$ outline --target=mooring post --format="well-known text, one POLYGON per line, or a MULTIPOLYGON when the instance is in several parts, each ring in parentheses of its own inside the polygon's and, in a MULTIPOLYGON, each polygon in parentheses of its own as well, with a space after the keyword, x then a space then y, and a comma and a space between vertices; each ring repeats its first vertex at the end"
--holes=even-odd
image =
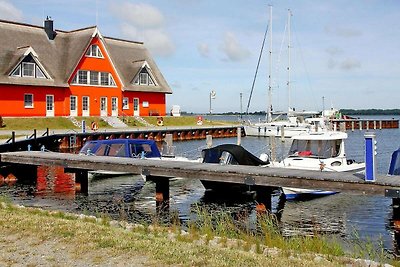
POLYGON ((355 129, 355 123, 353 120, 351 123, 351 129, 353 133, 355 129))
POLYGON ((365 140, 365 181, 375 182, 376 172, 376 156, 376 146, 375 133, 371 132, 367 132, 364 134, 365 140))
POLYGON ((87 194, 88 192, 88 171, 86 170, 76 170, 75 173, 75 178, 76 188, 80 193, 87 194))
POLYGON ((255 186, 255 193, 256 191, 255 199, 257 204, 256 209, 257 212, 270 212, 272 209, 272 187, 262 186, 255 186))
POLYGON ((12 131, 12 143, 14 146, 15 142, 15 131, 12 131))
POLYGON ((241 127, 237 127, 237 145, 241 145, 241 137, 242 133, 241 132, 242 128, 241 127))
POLYGON ((212 135, 208 135, 210 134, 206 135, 206 144, 207 148, 211 148, 212 146, 212 135))
POLYGON ((392 221, 393 225, 392 226, 394 230, 394 246, 396 250, 396 252, 399 252, 400 240, 400 198, 392 198, 392 221))
POLYGON ((155 195, 156 201, 156 208, 157 212, 169 211, 169 178, 165 177, 155 176, 148 175, 147 177, 146 175, 146 180, 150 180, 154 182, 156 186, 156 197, 155 195))

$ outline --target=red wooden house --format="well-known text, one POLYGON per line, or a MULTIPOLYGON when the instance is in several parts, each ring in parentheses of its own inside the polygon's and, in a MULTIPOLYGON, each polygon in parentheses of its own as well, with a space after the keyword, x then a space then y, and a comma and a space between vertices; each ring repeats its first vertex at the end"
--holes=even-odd
POLYGON ((48 19, 43 27, 0 20, 0 117, 50 116, 107 116, 136 115, 141 116, 166 115, 166 93, 171 95, 172 91, 143 43, 123 40, 102 36, 96 26, 70 31, 53 30, 53 21, 48 19))

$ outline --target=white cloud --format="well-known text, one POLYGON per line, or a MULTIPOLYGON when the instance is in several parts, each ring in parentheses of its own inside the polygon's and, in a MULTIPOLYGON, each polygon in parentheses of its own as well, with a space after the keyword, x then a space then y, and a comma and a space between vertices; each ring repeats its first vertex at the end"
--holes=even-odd
POLYGON ((171 56, 175 51, 175 46, 169 35, 165 29, 164 16, 158 9, 148 4, 144 4, 122 3, 123 4, 111 8, 112 13, 119 19, 121 20, 120 28, 121 32, 125 38, 136 41, 143 41, 145 45, 154 55, 163 56, 171 56))
POLYGON ((121 20, 126 21, 133 25, 142 29, 160 28, 164 26, 164 17, 160 11, 156 8, 150 5, 142 3, 135 4, 126 2, 119 5, 113 5, 112 10, 121 20))
POLYGON ((201 56, 205 57, 209 57, 210 51, 208 44, 202 43, 197 46, 199 52, 201 56))
POLYGON ((2 19, 16 21, 21 21, 23 16, 21 11, 19 10, 10 3, 9 2, 4 0, 0 0, 0 16, 2 19))
POLYGON ((142 30, 131 25, 125 23, 121 25, 121 31, 125 38, 136 41, 143 41, 146 48, 148 48, 154 55, 163 56, 168 56, 174 53, 175 49, 175 45, 174 44, 166 33, 161 29, 154 29, 142 30))
POLYGON ((235 35, 231 32, 227 32, 225 35, 223 43, 221 47, 221 50, 225 53, 229 60, 234 61, 242 61, 247 58, 250 54, 249 50, 248 50, 239 43, 235 35))

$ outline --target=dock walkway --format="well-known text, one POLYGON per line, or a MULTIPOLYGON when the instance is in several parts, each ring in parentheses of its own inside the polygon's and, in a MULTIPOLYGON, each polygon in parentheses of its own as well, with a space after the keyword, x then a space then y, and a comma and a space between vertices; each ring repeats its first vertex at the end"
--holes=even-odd
POLYGON ((0 154, 0 162, 2 165, 7 164, 29 165, 38 166, 42 165, 47 166, 60 166, 66 169, 85 170, 83 171, 96 170, 106 170, 111 171, 126 172, 134 174, 140 174, 161 179, 167 177, 180 177, 184 178, 227 183, 242 184, 252 186, 285 187, 295 187, 302 188, 331 190, 355 194, 384 195, 388 189, 400 190, 400 180, 398 176, 378 175, 375 182, 365 182, 363 175, 357 174, 333 172, 325 172, 301 170, 268 167, 233 165, 223 165, 178 161, 124 158, 93 156, 50 152, 32 151, 24 151, 22 152, 9 152, 0 154))

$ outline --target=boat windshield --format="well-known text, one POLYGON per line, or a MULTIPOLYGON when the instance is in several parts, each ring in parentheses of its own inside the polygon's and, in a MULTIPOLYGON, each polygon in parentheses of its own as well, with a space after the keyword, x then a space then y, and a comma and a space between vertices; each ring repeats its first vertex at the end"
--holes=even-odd
POLYGON ((325 158, 329 158, 336 157, 339 155, 341 143, 341 140, 294 140, 289 151, 289 157, 306 157, 325 158))

